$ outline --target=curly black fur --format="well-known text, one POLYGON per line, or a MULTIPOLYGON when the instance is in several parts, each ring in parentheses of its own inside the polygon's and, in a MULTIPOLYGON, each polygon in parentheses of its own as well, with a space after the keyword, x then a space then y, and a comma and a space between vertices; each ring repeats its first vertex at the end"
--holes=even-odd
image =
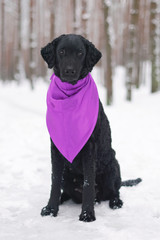
MULTIPOLYGON (((79 220, 87 222, 95 220, 94 205, 95 201, 99 202, 109 200, 109 206, 113 209, 122 207, 123 203, 120 199, 119 188, 126 183, 121 182, 120 168, 115 156, 115 152, 112 148, 111 141, 111 132, 109 122, 104 112, 101 102, 99 100, 99 112, 96 126, 90 138, 83 148, 75 158, 72 164, 65 159, 51 140, 52 175, 52 183, 50 197, 48 204, 41 212, 42 216, 50 215, 57 216, 60 202, 62 203, 67 200, 70 199, 77 203, 82 203, 82 211, 80 215, 79 220)), ((97 50, 93 44, 81 36, 72 34, 70 35, 63 35, 56 39, 41 50, 41 53, 49 68, 53 67, 56 75, 61 78, 61 80, 70 82, 71 84, 75 84, 80 78, 85 77, 101 57, 101 53, 97 50), (66 73, 68 74, 64 74, 69 62, 75 74, 66 73), (82 54, 77 54, 80 48, 82 54)))
POLYGON ((141 182, 143 180, 141 178, 137 178, 137 179, 128 180, 124 181, 121 182, 121 186, 123 186, 130 187, 135 186, 141 182))
MULTIPOLYGON (((63 76, 61 76, 64 71, 68 66, 71 67, 76 70, 76 74, 74 84, 80 79, 84 78, 88 73, 92 71, 92 69, 97 62, 98 62, 102 55, 100 51, 98 49, 97 50, 93 44, 83 37, 79 35, 70 34, 68 35, 62 35, 46 45, 45 47, 41 49, 41 55, 48 65, 48 68, 53 68, 56 75, 61 78, 63 76), (78 56, 73 56, 72 48, 73 49, 74 48, 76 53, 77 52, 81 50, 82 54, 83 53, 81 56, 77 57, 78 56), (59 51, 59 50, 63 50, 65 49, 66 56, 60 56, 59 51), (68 44, 67 49, 65 43, 68 42, 68 44)), ((69 76, 70 79, 73 76, 69 76)))

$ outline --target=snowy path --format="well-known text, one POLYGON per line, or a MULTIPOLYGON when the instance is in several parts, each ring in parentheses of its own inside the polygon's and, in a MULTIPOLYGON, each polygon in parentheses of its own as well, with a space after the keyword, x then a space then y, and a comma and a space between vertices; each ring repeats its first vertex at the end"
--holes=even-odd
POLYGON ((139 186, 132 188, 121 188, 121 197, 124 202, 124 206, 122 209, 113 211, 108 206, 107 202, 95 206, 96 216, 97 220, 92 223, 85 223, 77 221, 80 213, 80 205, 74 204, 70 201, 61 206, 58 217, 56 218, 47 217, 43 218, 40 215, 40 210, 47 202, 50 189, 50 154, 49 150, 50 146, 49 139, 45 124, 45 100, 47 87, 41 82, 34 92, 30 91, 27 85, 16 87, 15 85, 7 86, 0 85, 0 240, 26 240, 31 239, 40 240, 63 239, 78 240, 82 239, 93 240, 122 240, 160 240, 160 234, 160 146, 160 110, 159 106, 160 98, 160 94, 156 94, 142 99, 138 97, 134 104, 127 104, 106 108, 106 112, 109 118, 111 124, 113 141, 113 146, 116 150, 118 159, 120 163, 123 179, 142 177, 143 181, 139 186))

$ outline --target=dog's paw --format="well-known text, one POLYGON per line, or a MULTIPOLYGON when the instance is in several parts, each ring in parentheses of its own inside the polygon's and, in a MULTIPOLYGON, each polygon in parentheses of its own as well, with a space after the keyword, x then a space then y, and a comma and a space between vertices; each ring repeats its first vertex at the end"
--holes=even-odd
POLYGON ((87 222, 91 222, 96 220, 94 212, 84 211, 83 210, 79 217, 79 220, 82 221, 87 222))
POLYGON ((56 209, 49 207, 51 206, 47 206, 43 208, 42 208, 41 212, 41 216, 46 216, 50 215, 51 216, 56 217, 58 213, 58 209, 54 210, 56 209))
POLYGON ((113 198, 115 199, 111 199, 109 202, 109 205, 111 209, 118 209, 122 207, 123 205, 123 204, 122 200, 118 198, 113 198))

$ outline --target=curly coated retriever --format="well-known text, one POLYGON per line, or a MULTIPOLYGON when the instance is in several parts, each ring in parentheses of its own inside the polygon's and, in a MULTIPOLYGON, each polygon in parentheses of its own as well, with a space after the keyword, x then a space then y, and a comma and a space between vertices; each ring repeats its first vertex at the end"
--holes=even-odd
MULTIPOLYGON (((123 204, 119 192, 121 185, 135 185, 141 181, 141 179, 132 180, 132 181, 121 182, 120 168, 111 144, 111 131, 109 123, 101 102, 99 99, 99 110, 96 125, 89 139, 74 159, 72 163, 67 160, 62 154, 51 139, 52 178, 52 183, 50 197, 47 206, 42 209, 41 214, 43 216, 51 215, 52 216, 57 216, 60 204, 69 199, 71 199, 77 203, 82 203, 82 210, 79 219, 81 221, 90 222, 95 220, 94 203, 109 200, 109 206, 113 209, 121 208, 123 204)), ((68 83, 74 86, 77 82, 86 77, 101 57, 101 53, 96 49, 94 45, 82 36, 73 34, 69 34, 65 35, 62 35, 51 42, 41 49, 41 55, 48 65, 49 68, 53 68, 56 76, 63 82, 68 83)))

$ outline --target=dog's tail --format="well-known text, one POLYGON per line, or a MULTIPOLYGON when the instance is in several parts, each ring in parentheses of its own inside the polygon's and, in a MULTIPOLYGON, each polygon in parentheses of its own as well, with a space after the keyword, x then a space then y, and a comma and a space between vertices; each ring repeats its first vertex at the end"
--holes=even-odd
POLYGON ((122 186, 130 187, 135 186, 141 182, 143 180, 140 178, 136 178, 138 179, 130 180, 122 181, 121 183, 121 187, 122 186))

